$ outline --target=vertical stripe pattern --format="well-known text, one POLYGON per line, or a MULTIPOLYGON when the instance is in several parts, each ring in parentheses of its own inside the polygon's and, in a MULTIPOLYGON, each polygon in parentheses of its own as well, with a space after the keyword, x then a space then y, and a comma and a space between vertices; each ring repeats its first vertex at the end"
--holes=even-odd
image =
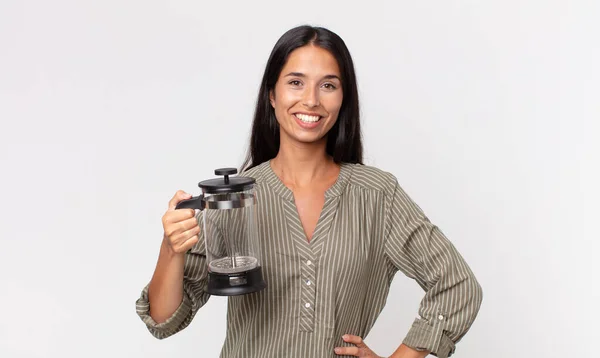
MULTIPOLYGON (((332 352, 335 346, 349 346, 340 339, 343 334, 353 334, 366 338, 386 302, 391 281, 398 271, 415 280, 424 290, 423 300, 414 312, 419 314, 402 342, 411 347, 430 350, 439 357, 447 357, 454 353, 456 344, 468 331, 477 315, 482 299, 482 290, 471 270, 452 244, 400 187, 394 176, 371 166, 342 164, 337 182, 325 193, 325 202, 311 241, 307 241, 294 201, 293 193, 282 183, 272 170, 268 161, 242 174, 256 178, 257 205, 256 209, 260 246, 258 250, 268 287, 260 292, 228 298, 227 332, 220 358, 260 358, 264 357, 319 358, 339 357, 332 352)), ((137 313, 154 336, 162 339, 177 333, 188 326, 196 313, 210 297, 203 291, 207 281, 207 264, 204 236, 186 257, 183 302, 170 319, 158 325, 149 315, 147 285, 136 303, 137 313)), ((237 236, 243 239, 245 233, 238 229, 237 236)), ((221 252, 226 248, 220 247, 213 250, 221 252)))

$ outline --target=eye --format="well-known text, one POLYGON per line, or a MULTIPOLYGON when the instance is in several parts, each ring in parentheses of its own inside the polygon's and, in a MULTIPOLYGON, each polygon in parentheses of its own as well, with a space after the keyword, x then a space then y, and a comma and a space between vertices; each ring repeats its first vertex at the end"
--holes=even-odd
POLYGON ((335 90, 337 87, 332 83, 326 83, 322 85, 324 86, 323 87, 329 90, 335 90))
POLYGON ((302 83, 298 80, 292 80, 288 82, 290 85, 295 86, 300 86, 301 84, 302 83))

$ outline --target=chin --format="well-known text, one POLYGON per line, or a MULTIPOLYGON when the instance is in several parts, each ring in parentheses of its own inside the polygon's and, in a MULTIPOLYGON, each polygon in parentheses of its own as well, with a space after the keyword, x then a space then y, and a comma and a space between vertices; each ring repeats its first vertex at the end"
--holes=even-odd
POLYGON ((292 137, 292 139, 297 142, 299 142, 305 144, 320 144, 324 141, 326 140, 326 136, 296 136, 292 137))

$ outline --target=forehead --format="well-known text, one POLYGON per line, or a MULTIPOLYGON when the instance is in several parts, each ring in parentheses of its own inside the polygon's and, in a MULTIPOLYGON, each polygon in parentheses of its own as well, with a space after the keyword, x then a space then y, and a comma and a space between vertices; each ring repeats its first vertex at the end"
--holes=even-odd
POLYGON ((340 72, 338 63, 334 56, 327 50, 313 45, 307 45, 297 49, 290 53, 287 61, 282 70, 282 75, 284 76, 290 72, 299 72, 309 76, 337 75, 340 78, 340 72))

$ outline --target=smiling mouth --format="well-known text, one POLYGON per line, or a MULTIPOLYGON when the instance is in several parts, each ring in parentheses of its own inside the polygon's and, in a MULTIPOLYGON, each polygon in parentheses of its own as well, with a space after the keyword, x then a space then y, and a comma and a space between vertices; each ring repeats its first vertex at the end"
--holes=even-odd
POLYGON ((321 117, 317 115, 309 115, 298 113, 294 115, 300 120, 305 123, 315 123, 319 121, 322 117, 321 117))

